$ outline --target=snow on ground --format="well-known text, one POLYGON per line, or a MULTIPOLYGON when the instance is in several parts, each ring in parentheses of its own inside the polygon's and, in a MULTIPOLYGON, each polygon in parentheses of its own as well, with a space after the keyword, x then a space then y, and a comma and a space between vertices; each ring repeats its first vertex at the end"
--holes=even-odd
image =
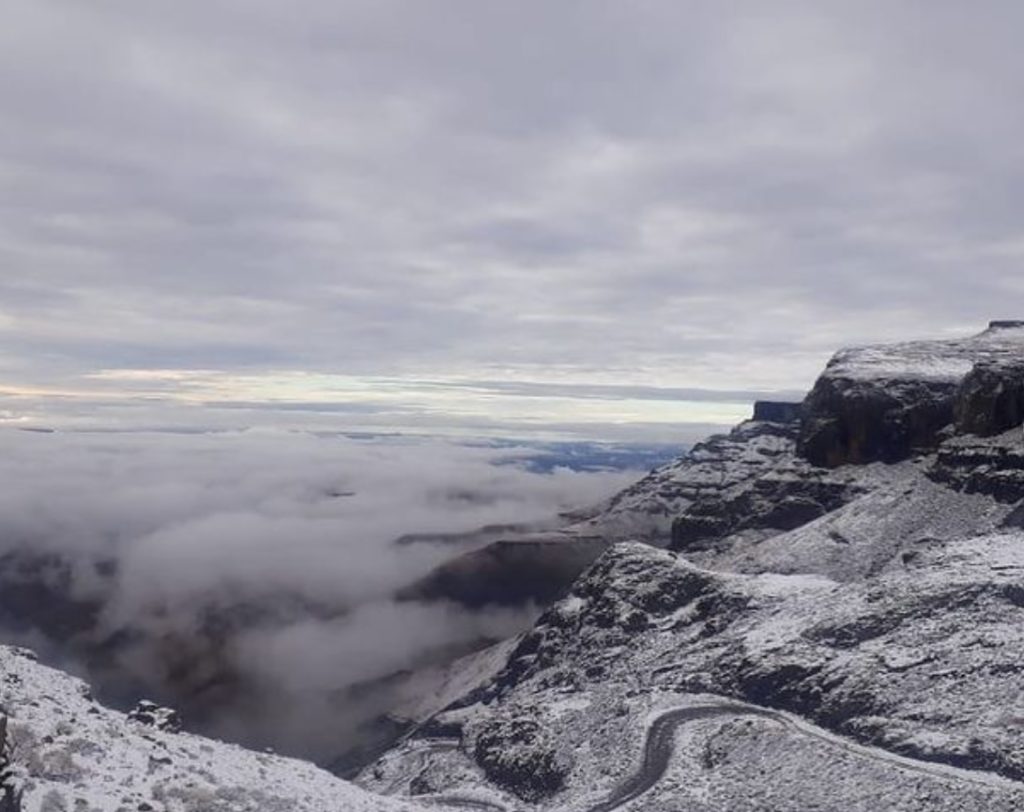
MULTIPOLYGON (((12 759, 24 791, 23 812, 240 812, 412 812, 426 807, 373 795, 306 762, 259 752, 185 733, 163 732, 95 703, 87 684, 62 672, 40 665, 29 651, 0 646, 0 702, 8 716, 12 759)), ((444 806, 431 805, 430 809, 443 810, 444 806)))
POLYGON ((833 357, 824 373, 825 377, 844 378, 854 380, 919 380, 941 382, 956 382, 963 378, 978 361, 1020 356, 1024 349, 1024 328, 1018 327, 991 328, 976 336, 963 339, 931 341, 920 341, 849 348, 840 351, 833 357))

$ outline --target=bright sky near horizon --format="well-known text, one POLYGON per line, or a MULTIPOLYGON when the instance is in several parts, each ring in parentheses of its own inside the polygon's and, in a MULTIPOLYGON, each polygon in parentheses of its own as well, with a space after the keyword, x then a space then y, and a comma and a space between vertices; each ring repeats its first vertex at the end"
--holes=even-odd
POLYGON ((0 36, 0 291, 0 424, 220 428, 244 425, 682 441, 746 415, 755 396, 798 397, 835 348, 849 343, 976 333, 992 318, 1014 317, 1024 290, 1024 169, 1021 31, 1024 5, 998 0, 975 4, 944 0, 801 2, 679 0, 479 2, 475 0, 180 0, 173 2, 9 0, 0 36))

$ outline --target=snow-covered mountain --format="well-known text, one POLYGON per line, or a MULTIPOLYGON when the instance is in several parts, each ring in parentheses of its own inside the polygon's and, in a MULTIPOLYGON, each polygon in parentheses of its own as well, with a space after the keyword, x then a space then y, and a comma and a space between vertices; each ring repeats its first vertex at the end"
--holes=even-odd
POLYGON ((84 684, 12 648, 0 648, 0 701, 9 717, 9 745, 0 761, 0 809, 50 810, 429 809, 698 812, 838 810, 1013 810, 1024 808, 1024 334, 1024 322, 999 322, 976 338, 843 350, 833 359, 803 404, 759 404, 752 420, 700 445, 599 506, 571 515, 558 527, 496 540, 410 587, 418 599, 457 598, 470 605, 538 599, 548 605, 529 632, 424 675, 425 692, 399 708, 412 730, 358 776, 358 788, 310 765, 173 731, 173 716, 147 705, 128 716, 96 705, 84 684))
POLYGON ((499 673, 434 716, 362 775, 364 787, 403 794, 436 789, 495 787, 507 793, 506 806, 566 810, 980 810, 1020 809, 1024 803, 1024 513, 1024 324, 996 323, 978 338, 848 350, 838 353, 801 407, 761 407, 758 417, 653 473, 561 532, 616 541, 634 537, 654 544, 621 543, 606 551, 510 650, 499 673))

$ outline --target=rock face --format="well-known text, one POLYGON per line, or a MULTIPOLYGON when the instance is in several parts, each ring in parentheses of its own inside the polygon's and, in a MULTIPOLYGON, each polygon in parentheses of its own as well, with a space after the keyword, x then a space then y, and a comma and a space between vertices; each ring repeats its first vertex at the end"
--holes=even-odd
POLYGON ((849 501, 857 491, 854 484, 814 472, 802 477, 760 478, 728 493, 698 499, 673 521, 671 550, 705 550, 716 542, 742 531, 762 531, 768 533, 792 530, 825 515, 849 501))
POLYGON ((953 489, 968 493, 982 493, 993 497, 1002 503, 1014 503, 1024 498, 1024 437, 1018 427, 995 437, 957 436, 943 443, 937 451, 929 475, 934 481, 942 483, 953 489))
POLYGON ((725 434, 715 435, 696 445, 682 458, 658 468, 596 509, 591 516, 569 530, 614 540, 640 539, 662 547, 670 542, 674 520, 699 500, 717 498, 728 499, 728 495, 759 479, 770 476, 781 478, 809 470, 810 466, 793 455, 799 426, 796 422, 747 421, 725 434))
POLYGON ((884 387, 867 385, 839 377, 822 376, 806 400, 806 415, 800 434, 800 453, 812 464, 831 468, 846 464, 863 464, 875 461, 890 463, 901 461, 917 451, 934 447, 939 431, 953 421, 953 406, 957 383, 948 381, 902 381, 890 383, 884 387))
POLYGON ((569 765, 565 758, 555 749, 553 738, 539 723, 533 715, 510 718, 495 718, 478 733, 474 748, 474 759, 491 781, 526 801, 533 802, 552 795, 563 788, 569 765))
POLYGON ((799 421, 802 415, 803 409, 802 403, 771 401, 755 401, 752 416, 753 421, 783 423, 787 424, 799 421))
POLYGON ((992 436, 1024 424, 1024 359, 995 363, 978 363, 965 378, 958 389, 955 404, 956 431, 983 436, 992 436))
POLYGON ((814 465, 830 467, 879 461, 893 464, 916 453, 934 450, 942 439, 942 431, 956 420, 966 429, 971 425, 995 434, 1020 411, 1019 387, 1012 383, 1019 374, 1024 344, 1024 328, 1017 322, 995 322, 981 335, 957 341, 928 341, 844 350, 833 358, 805 401, 799 444, 800 454, 814 465))

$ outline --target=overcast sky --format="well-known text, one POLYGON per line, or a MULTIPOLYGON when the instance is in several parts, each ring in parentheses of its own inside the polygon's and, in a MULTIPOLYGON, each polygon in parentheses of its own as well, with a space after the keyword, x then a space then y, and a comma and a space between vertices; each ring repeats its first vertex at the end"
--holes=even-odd
POLYGON ((610 435, 612 426, 731 422, 754 392, 804 390, 839 344, 973 332, 991 318, 1024 316, 1024 51, 1024 6, 1017 1, 787 2, 652 0, 173 0, 6 0, 0 47, 0 420, 30 422, 55 411, 120 420, 133 408, 176 410, 215 402, 217 415, 269 401, 348 424, 424 426, 434 423, 590 425, 592 435, 610 435))

